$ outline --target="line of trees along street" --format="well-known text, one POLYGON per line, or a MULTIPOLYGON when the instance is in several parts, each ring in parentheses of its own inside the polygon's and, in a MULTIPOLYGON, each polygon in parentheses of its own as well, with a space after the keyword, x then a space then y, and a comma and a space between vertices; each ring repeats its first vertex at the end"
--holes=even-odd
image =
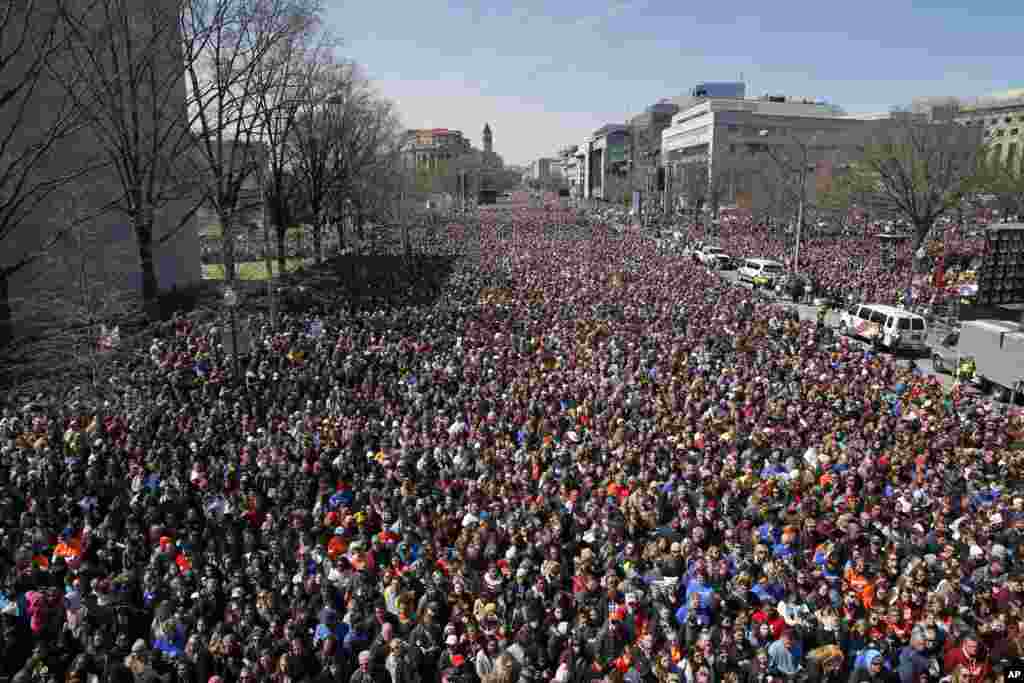
POLYGON ((160 256, 205 206, 215 213, 223 234, 227 280, 235 279, 234 239, 247 193, 259 189, 282 263, 287 229, 301 218, 313 225, 315 252, 322 259, 322 230, 334 224, 340 231, 345 211, 369 212, 389 200, 402 172, 395 153, 400 125, 393 105, 375 91, 359 65, 336 56, 340 41, 325 23, 321 0, 24 0, 0 6, 0 233, 0 341, 10 338, 14 322, 9 285, 11 278, 30 266, 43 267, 47 253, 60 244, 73 244, 72 233, 89 226, 91 239, 99 239, 93 219, 115 215, 129 228, 136 247, 134 262, 124 267, 140 273, 138 294, 149 316, 158 315, 160 256), (85 201, 75 182, 87 185, 100 176, 111 196, 85 201), (73 206, 47 231, 39 228, 40 214, 51 224, 57 203, 73 206))

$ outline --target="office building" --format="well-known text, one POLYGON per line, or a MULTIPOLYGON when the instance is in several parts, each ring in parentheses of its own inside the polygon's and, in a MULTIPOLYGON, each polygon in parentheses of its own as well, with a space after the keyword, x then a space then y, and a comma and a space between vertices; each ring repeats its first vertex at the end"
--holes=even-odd
POLYGON ((961 102, 955 118, 958 122, 981 127, 983 140, 988 148, 987 159, 991 162, 1014 164, 1019 168, 1024 168, 1024 99, 1024 89, 1017 89, 989 96, 961 102))
POLYGON ((442 162, 451 160, 468 153, 471 149, 470 141, 460 131, 441 128, 431 129, 412 129, 405 132, 402 144, 402 150, 409 160, 409 163, 419 169, 435 170, 440 167, 442 162))
POLYGON ((693 97, 698 98, 744 98, 746 94, 746 84, 743 82, 703 82, 695 85, 689 94, 693 97))
POLYGON ((625 201, 628 195, 629 173, 632 157, 632 136, 629 124, 607 124, 583 140, 581 147, 584 153, 583 197, 587 199, 602 199, 608 201, 625 201))
POLYGON ((777 158, 765 149, 773 146, 791 156, 796 149, 808 149, 808 162, 814 164, 816 174, 830 174, 831 167, 844 161, 858 138, 850 133, 888 115, 844 116, 832 105, 809 98, 768 96, 759 98, 710 98, 699 100, 673 117, 672 125, 663 131, 661 155, 673 193, 685 207, 699 201, 753 210, 764 207, 770 199, 766 182, 774 176, 778 186, 777 158))

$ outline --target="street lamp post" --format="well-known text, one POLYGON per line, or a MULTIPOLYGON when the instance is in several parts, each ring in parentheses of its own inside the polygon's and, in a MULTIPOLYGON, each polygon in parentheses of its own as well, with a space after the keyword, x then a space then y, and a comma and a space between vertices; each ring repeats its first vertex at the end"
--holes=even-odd
POLYGON ((232 353, 234 364, 234 368, 236 381, 241 381, 241 362, 238 345, 238 341, 237 318, 236 309, 239 302, 238 295, 232 286, 226 286, 223 292, 223 303, 228 310, 230 317, 232 340, 232 353))
POLYGON ((672 180, 672 166, 666 163, 663 167, 664 179, 662 206, 664 216, 670 216, 670 188, 672 180))
POLYGON ((806 197, 807 167, 806 150, 805 148, 799 174, 799 195, 797 211, 797 222, 795 239, 794 260, 794 265, 793 270, 795 274, 799 274, 800 255, 806 197))
MULTIPOLYGON (((792 135, 788 136, 797 144, 801 152, 800 164, 797 174, 799 185, 793 271, 795 275, 799 273, 799 263, 806 199, 806 189, 809 160, 809 150, 818 138, 816 133, 805 143, 792 135)), ((778 158, 771 150, 771 146, 763 145, 765 149, 779 167, 788 173, 792 173, 792 167, 778 158)), ((769 130, 759 130, 759 136, 763 138, 769 136, 769 130)))
POLYGON ((264 159, 259 166, 259 176, 258 180, 260 187, 264 245, 264 258, 267 271, 266 282, 266 294, 269 304, 271 328, 276 330, 277 318, 276 294, 274 284, 273 257, 271 243, 269 207, 269 203, 267 199, 265 170, 266 172, 266 164, 264 159))

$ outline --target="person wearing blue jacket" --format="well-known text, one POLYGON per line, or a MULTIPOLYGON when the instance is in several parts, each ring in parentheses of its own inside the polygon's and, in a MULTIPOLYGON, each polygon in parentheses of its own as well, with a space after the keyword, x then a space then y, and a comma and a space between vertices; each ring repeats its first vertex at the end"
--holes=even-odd
POLYGON ((677 622, 681 625, 686 625, 692 615, 700 626, 708 626, 711 622, 711 600, 709 594, 695 592, 689 594, 678 609, 675 614, 677 622))
POLYGON ((912 632, 909 644, 901 649, 899 655, 898 674, 901 683, 914 683, 920 680, 920 675, 928 673, 930 664, 929 658, 924 653, 927 648, 925 630, 920 627, 915 627, 912 632))

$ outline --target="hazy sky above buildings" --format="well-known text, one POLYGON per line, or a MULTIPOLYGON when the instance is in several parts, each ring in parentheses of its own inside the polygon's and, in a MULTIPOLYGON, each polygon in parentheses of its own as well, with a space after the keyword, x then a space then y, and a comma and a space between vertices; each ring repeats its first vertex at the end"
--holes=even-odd
POLYGON ((781 3, 741 0, 693 3, 668 0, 605 3, 594 0, 455 2, 436 0, 328 0, 328 21, 345 43, 340 53, 362 63, 383 94, 396 102, 407 128, 442 127, 462 130, 479 147, 483 123, 491 122, 497 152, 513 165, 554 154, 559 146, 576 143, 604 123, 621 122, 660 98, 684 94, 698 81, 747 80, 749 96, 770 93, 824 98, 853 112, 885 111, 921 95, 975 96, 1024 85, 1024 59, 1019 36, 1024 7, 1018 0, 935 1, 859 0, 852 2, 789 0, 781 3))

